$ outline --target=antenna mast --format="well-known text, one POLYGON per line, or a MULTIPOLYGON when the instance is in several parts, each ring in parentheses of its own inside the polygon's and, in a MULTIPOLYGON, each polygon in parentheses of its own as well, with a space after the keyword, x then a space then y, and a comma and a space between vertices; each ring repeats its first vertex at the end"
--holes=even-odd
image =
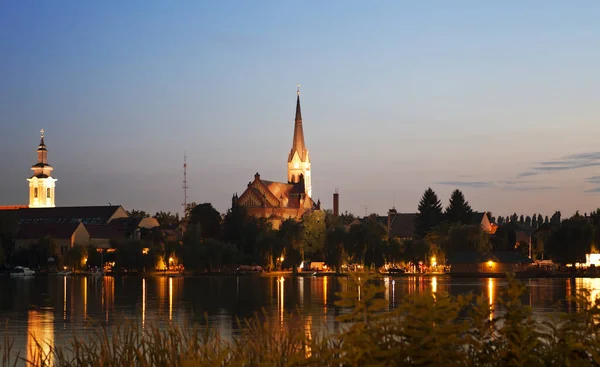
POLYGON ((187 217, 187 188, 188 190, 187 181, 187 156, 184 150, 184 154, 183 175, 183 185, 184 195, 183 210, 184 218, 187 217))

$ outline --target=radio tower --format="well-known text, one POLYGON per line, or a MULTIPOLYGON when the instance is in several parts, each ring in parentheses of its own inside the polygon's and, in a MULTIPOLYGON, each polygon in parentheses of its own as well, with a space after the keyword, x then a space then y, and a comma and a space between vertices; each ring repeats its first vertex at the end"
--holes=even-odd
POLYGON ((184 154, 183 175, 183 188, 184 192, 183 213, 185 219, 187 216, 187 188, 188 190, 187 182, 187 156, 184 150, 184 154))

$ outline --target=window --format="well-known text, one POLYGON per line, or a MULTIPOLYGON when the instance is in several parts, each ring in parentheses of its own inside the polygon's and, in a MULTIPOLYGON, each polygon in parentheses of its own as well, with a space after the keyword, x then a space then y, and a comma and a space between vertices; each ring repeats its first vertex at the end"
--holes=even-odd
POLYGON ((38 188, 34 188, 34 198, 37 198, 38 196, 38 188))
POLYGON ((51 189, 49 188, 47 188, 47 194, 46 196, 49 200, 51 197, 51 189))

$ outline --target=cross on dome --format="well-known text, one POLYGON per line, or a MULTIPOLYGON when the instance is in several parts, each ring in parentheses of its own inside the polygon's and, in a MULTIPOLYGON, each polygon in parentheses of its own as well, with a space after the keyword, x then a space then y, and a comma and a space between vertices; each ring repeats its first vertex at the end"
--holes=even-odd
POLYGON ((44 129, 42 129, 40 131, 42 139, 44 136, 44 129))

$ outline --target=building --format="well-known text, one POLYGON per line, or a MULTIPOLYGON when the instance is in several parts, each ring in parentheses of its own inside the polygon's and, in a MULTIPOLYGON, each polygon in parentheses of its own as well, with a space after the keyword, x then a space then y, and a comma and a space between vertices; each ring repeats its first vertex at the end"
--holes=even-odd
POLYGON ((71 248, 75 246, 82 246, 87 247, 90 243, 90 236, 88 231, 82 223, 63 223, 57 224, 53 223, 51 224, 27 224, 19 226, 14 237, 16 249, 27 248, 34 244, 36 244, 46 238, 50 240, 54 246, 58 249, 62 256, 71 248))
POLYGON ((532 260, 520 253, 516 252, 490 252, 486 253, 472 252, 459 252, 455 253, 450 257, 448 262, 451 267, 450 273, 457 275, 502 275, 508 273, 517 273, 525 271, 533 262, 532 260))
POLYGON ((53 168, 48 162, 47 155, 47 148, 44 139, 44 131, 42 128, 41 133, 41 138, 37 153, 37 163, 32 166, 33 175, 26 180, 29 182, 29 208, 40 208, 55 207, 55 186, 57 180, 51 176, 53 168))
POLYGON ((300 219, 304 213, 320 209, 320 202, 315 203, 312 198, 311 169, 310 156, 305 144, 299 95, 298 90, 297 99, 293 141, 287 162, 287 172, 288 182, 269 181, 261 179, 260 174, 256 173, 253 181, 249 182, 246 189, 239 197, 235 196, 233 201, 246 209, 249 215, 256 217, 269 219, 274 228, 278 228, 282 221, 289 218, 300 219))

